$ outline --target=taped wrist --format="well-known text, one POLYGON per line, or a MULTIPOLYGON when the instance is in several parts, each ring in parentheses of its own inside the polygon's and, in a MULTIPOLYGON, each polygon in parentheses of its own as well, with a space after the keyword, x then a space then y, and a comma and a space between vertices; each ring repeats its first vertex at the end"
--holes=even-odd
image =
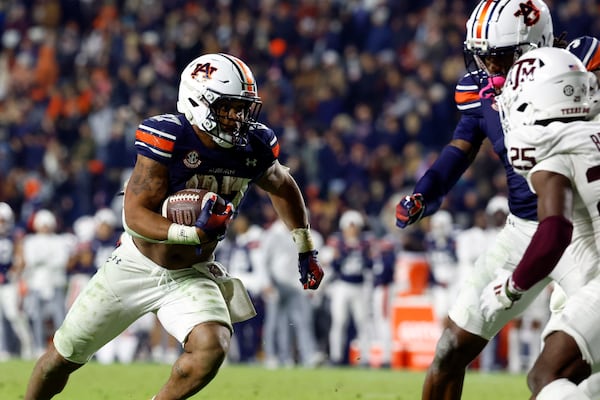
POLYGON ((419 180, 415 186, 414 192, 422 194, 425 200, 427 206, 423 216, 429 216, 438 210, 442 202, 444 196, 451 190, 470 164, 468 156, 464 151, 452 145, 446 145, 437 159, 423 176, 419 180))
POLYGON ((516 286, 512 277, 509 277, 505 289, 505 293, 508 299, 514 302, 519 300, 524 292, 525 291, 516 286))
POLYGON ((192 245, 201 243, 196 229, 194 226, 188 226, 180 224, 172 223, 169 227, 167 237, 167 243, 174 244, 188 244, 192 245))
POLYGON ((297 247, 299 253, 303 253, 314 250, 314 245, 312 237, 309 228, 296 228, 291 231, 292 237, 297 247))
POLYGON ((573 227, 572 222, 562 216, 557 215, 548 217, 541 221, 513 275, 514 284, 521 290, 527 290, 550 274, 562 256, 565 250, 571 242, 573 227))

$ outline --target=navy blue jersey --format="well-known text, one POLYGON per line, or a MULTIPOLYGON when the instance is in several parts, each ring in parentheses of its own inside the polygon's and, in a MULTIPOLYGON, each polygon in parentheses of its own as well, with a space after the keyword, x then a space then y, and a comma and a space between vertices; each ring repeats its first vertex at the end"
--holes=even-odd
POLYGON ((135 145, 137 153, 157 161, 169 167, 169 181, 168 194, 187 188, 200 188, 213 191, 232 203, 237 208, 247 191, 249 184, 260 177, 272 165, 279 155, 279 144, 273 131, 260 123, 251 128, 248 133, 248 144, 243 147, 238 146, 228 149, 217 146, 211 149, 205 146, 194 131, 192 126, 183 115, 163 114, 142 121, 137 130, 135 145))
POLYGON ((75 252, 72 256, 71 262, 74 263, 70 267, 68 271, 68 275, 83 274, 91 276, 97 271, 97 269, 94 263, 95 254, 95 250, 91 242, 82 242, 77 245, 75 252))
POLYGON ((384 237, 378 240, 377 251, 378 252, 377 261, 373 263, 373 286, 383 286, 391 284, 394 282, 395 267, 398 250, 396 246, 396 241, 388 237, 384 237))
MULTIPOLYGON (((483 98, 479 95, 480 87, 475 83, 476 75, 466 74, 457 84, 455 95, 457 107, 462 113, 460 120, 453 134, 453 139, 461 139, 469 142, 478 147, 486 137, 490 140, 494 150, 499 157, 504 167, 507 179, 509 207, 511 212, 518 217, 530 220, 537 220, 537 197, 529 189, 526 180, 515 172, 509 162, 504 141, 504 137, 497 106, 493 98, 483 98)), ((483 84, 487 85, 487 81, 483 84)))
POLYGON ((363 283, 367 272, 371 270, 373 266, 373 259, 371 249, 372 237, 364 233, 361 234, 358 240, 350 242, 345 240, 341 232, 335 232, 328 240, 328 245, 335 249, 335 255, 331 263, 332 268, 336 272, 338 279, 351 283, 363 283))

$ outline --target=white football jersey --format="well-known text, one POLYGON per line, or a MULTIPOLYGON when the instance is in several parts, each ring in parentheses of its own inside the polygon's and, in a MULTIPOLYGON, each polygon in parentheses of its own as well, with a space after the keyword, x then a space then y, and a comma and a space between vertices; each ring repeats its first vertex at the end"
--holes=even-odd
POLYGON ((574 247, 574 253, 580 262, 596 262, 599 253, 596 244, 600 242, 600 121, 577 121, 568 123, 554 122, 546 126, 537 125, 514 128, 505 134, 505 141, 508 159, 516 171, 527 179, 531 190, 531 176, 534 172, 543 170, 560 174, 570 179, 573 189, 573 223, 574 229, 572 243, 574 247))

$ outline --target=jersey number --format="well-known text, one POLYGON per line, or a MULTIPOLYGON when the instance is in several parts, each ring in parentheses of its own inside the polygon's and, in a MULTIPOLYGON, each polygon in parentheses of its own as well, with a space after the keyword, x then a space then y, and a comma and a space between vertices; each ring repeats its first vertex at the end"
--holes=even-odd
POLYGON ((535 156, 531 155, 536 151, 534 147, 519 148, 515 147, 511 147, 509 151, 510 155, 510 163, 515 169, 525 171, 532 169, 536 164, 535 156))

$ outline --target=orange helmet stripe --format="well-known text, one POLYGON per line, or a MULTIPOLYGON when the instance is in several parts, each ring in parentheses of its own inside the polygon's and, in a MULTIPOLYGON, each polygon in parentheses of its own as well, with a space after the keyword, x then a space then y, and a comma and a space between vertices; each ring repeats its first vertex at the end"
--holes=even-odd
POLYGON ((475 37, 478 38, 482 38, 482 31, 487 19, 488 18, 489 18, 488 12, 493 2, 493 0, 488 0, 484 6, 483 9, 479 15, 479 17, 476 23, 475 34, 476 32, 475 37))
POLYGON ((238 68, 238 69, 242 75, 246 84, 250 85, 254 85, 255 84, 253 76, 248 66, 242 61, 238 58, 234 56, 228 55, 222 53, 223 57, 224 56, 234 63, 238 68))

